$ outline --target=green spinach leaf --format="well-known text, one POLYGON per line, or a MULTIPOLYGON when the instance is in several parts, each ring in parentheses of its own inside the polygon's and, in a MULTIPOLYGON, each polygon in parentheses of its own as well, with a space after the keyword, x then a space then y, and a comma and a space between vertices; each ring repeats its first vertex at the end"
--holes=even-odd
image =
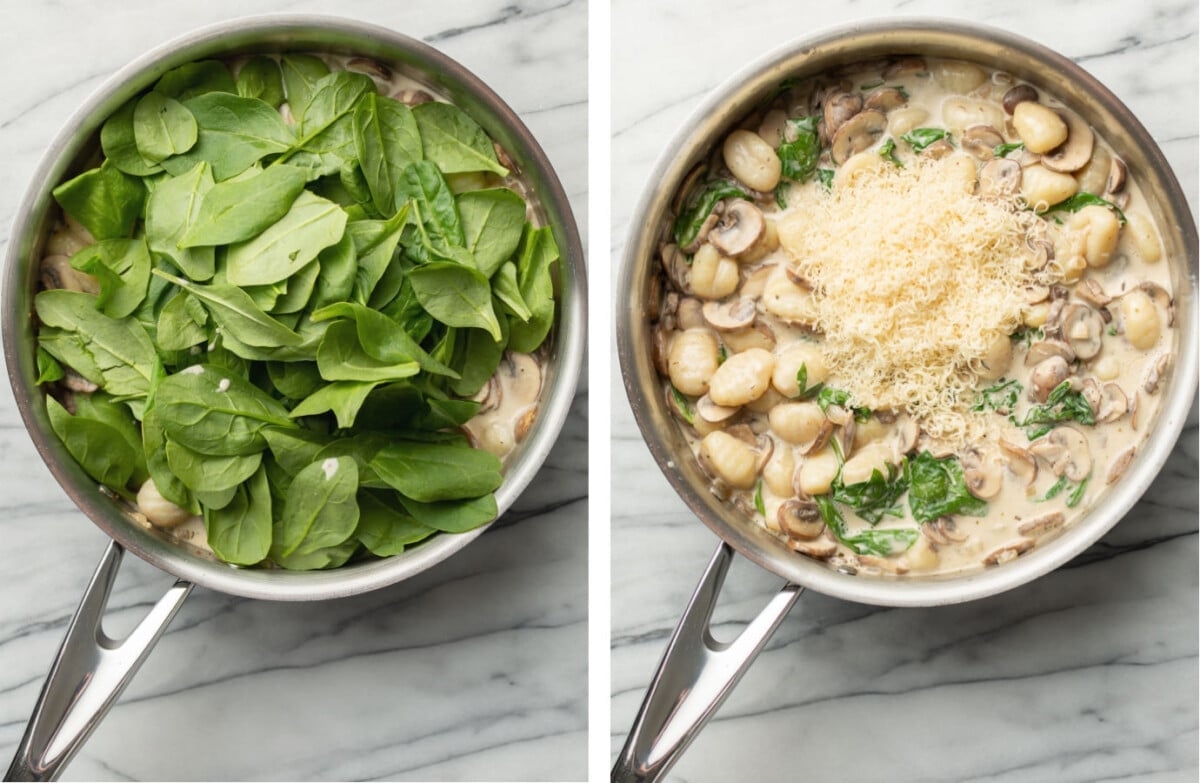
POLYGON ((838 540, 858 554, 886 557, 905 551, 914 543, 920 534, 918 530, 911 528, 887 529, 870 529, 850 534, 844 519, 828 495, 818 495, 813 498, 817 502, 819 512, 829 529, 838 540))
POLYGON ((491 140, 479 125, 459 108, 451 104, 439 102, 429 102, 417 106, 412 110, 420 132, 425 158, 437 164, 444 174, 481 171, 489 171, 504 177, 510 172, 498 162, 491 140))
POLYGON ((309 103, 318 82, 331 72, 322 58, 305 54, 290 54, 282 56, 280 63, 283 81, 286 88, 286 97, 293 116, 298 121, 302 118, 304 109, 309 103))
POLYGON ((133 313, 146 298, 151 264, 149 251, 143 238, 137 239, 114 239, 102 240, 81 250, 72 257, 70 262, 73 268, 95 276, 100 284, 100 291, 95 304, 104 314, 117 319, 123 318, 133 313))
POLYGON ((220 456, 200 453, 184 446, 167 437, 164 444, 164 452, 169 471, 199 497, 208 497, 213 507, 224 507, 235 495, 229 491, 235 489, 259 470, 262 460, 262 451, 248 454, 220 456), (212 496, 228 492, 229 496, 219 501, 211 500, 212 496))
POLYGON ((238 486, 232 500, 221 509, 205 509, 204 516, 208 542, 215 554, 225 562, 246 566, 254 565, 267 557, 272 539, 272 500, 265 469, 261 465, 249 480, 238 486))
POLYGON ((421 368, 416 360, 379 359, 367 352, 360 342, 357 329, 354 323, 347 321, 334 321, 327 329, 317 351, 317 364, 323 378, 328 381, 385 381, 400 380, 417 374, 421 368))
POLYGON ((928 522, 943 516, 958 514, 973 516, 984 516, 987 512, 987 503, 970 494, 965 481, 961 465, 954 456, 937 459, 929 451, 924 451, 907 462, 904 477, 909 485, 909 502, 913 517, 917 522, 928 522))
POLYGON ((750 195, 738 185, 730 180, 710 180, 695 196, 690 197, 673 224, 673 235, 679 248, 684 248, 694 243, 706 221, 719 201, 729 198, 751 199, 750 195))
POLYGON ((477 528, 494 520, 498 512, 498 508, 494 495, 489 493, 478 498, 464 501, 450 501, 423 503, 401 495, 399 499, 405 510, 419 523, 439 531, 449 533, 461 533, 477 528))
POLYGON ((410 108, 394 99, 370 93, 362 98, 353 114, 355 148, 361 172, 376 210, 381 214, 392 214, 401 206, 396 197, 396 185, 408 165, 422 158, 422 144, 416 121, 410 108))
POLYGON ((359 517, 356 495, 358 487, 358 469, 354 459, 347 457, 330 458, 308 465, 295 476, 289 487, 280 520, 278 535, 281 556, 312 554, 324 548, 340 546, 353 536, 359 517))
MULTIPOLYGON (((203 303, 216 323, 227 333, 226 337, 247 345, 267 348, 277 346, 294 347, 303 344, 301 336, 266 314, 255 305, 249 294, 237 287, 226 283, 196 284, 185 279, 170 275, 155 269, 153 273, 171 281, 203 303)), ((250 359, 257 358, 252 356, 244 356, 250 359)))
POLYGON ((306 184, 307 176, 305 172, 291 166, 274 166, 249 177, 227 180, 211 187, 203 196, 198 211, 177 243, 180 248, 223 245, 254 238, 286 215, 306 184))
POLYGON ((369 393, 383 381, 336 381, 323 386, 315 391, 296 405, 288 415, 293 418, 318 415, 330 411, 334 413, 339 428, 348 429, 353 427, 358 412, 369 393))
POLYGON ((225 64, 216 60, 205 60, 185 64, 165 73, 153 87, 154 91, 182 102, 208 92, 235 93, 236 89, 234 81, 225 64))
POLYGON ((253 239, 230 246, 226 257, 228 281, 239 286, 271 284, 288 278, 317 257, 321 250, 337 243, 342 237, 347 221, 346 213, 336 204, 304 190, 294 201, 283 217, 253 239))
POLYGON ((1125 214, 1116 204, 1087 192, 1079 192, 1064 200, 1049 207, 1040 214, 1048 214, 1061 211, 1074 213, 1086 207, 1095 205, 1107 207, 1115 212, 1118 218, 1119 225, 1124 226, 1127 221, 1125 214))
POLYGON ((1048 396, 1045 403, 1030 408, 1019 422, 1015 416, 1009 417, 1016 426, 1027 427, 1026 434, 1031 441, 1050 432, 1055 424, 1067 421, 1074 421, 1090 426, 1095 424, 1095 417, 1090 405, 1082 393, 1071 389, 1070 381, 1066 380, 1053 389, 1048 396))
POLYGON ((127 102, 104 123, 101 130, 101 148, 107 159, 117 168, 127 174, 140 177, 146 177, 162 171, 162 167, 157 163, 147 159, 139 152, 136 142, 134 127, 134 112, 139 99, 135 97, 127 102))
POLYGON ((198 217, 202 201, 214 184, 210 165, 202 160, 189 170, 177 176, 165 179, 151 193, 147 202, 145 221, 147 242, 151 251, 166 258, 193 281, 209 280, 215 272, 215 253, 212 247, 181 248, 180 241, 190 226, 198 217))
POLYGON ((85 172, 53 189, 52 195, 66 213, 77 220, 98 240, 128 237, 143 207, 146 191, 142 181, 121 171, 111 162, 106 161, 99 167, 85 172))
POLYGON ((154 402, 164 430, 169 439, 199 453, 220 456, 237 456, 260 452, 267 445, 260 431, 267 425, 294 427, 282 405, 245 379, 221 369, 206 365, 195 365, 159 381, 154 402))
POLYGON ((425 539, 438 531, 418 522, 409 514, 398 508, 393 494, 361 489, 357 496, 361 517, 355 534, 359 541, 376 556, 386 557, 401 553, 409 545, 425 539))
POLYGON ((936 142, 949 137, 949 133, 945 129, 928 127, 916 128, 902 135, 901 139, 909 144, 915 152, 920 152, 936 142))
POLYGON ((276 109, 284 100, 282 76, 278 62, 266 56, 255 56, 244 64, 236 78, 236 91, 240 97, 260 99, 276 109))
POLYGON ((517 254, 517 271, 522 299, 532 314, 528 322, 512 322, 510 326, 509 349, 518 352, 529 353, 537 349, 545 340, 553 325, 555 313, 554 282, 551 267, 560 256, 550 226, 534 229, 529 225, 517 254))
POLYGON ((787 127, 785 131, 785 138, 795 136, 794 141, 785 141, 778 147, 777 152, 782 164, 782 177, 801 183, 806 182, 814 175, 821 148, 817 127, 820 116, 807 116, 787 120, 787 127))
POLYGON ((243 98, 227 92, 209 92, 183 102, 195 118, 199 127, 197 142, 188 152, 164 160, 162 166, 174 176, 192 169, 201 160, 211 164, 214 180, 221 181, 240 174, 267 155, 286 152, 295 141, 295 134, 271 106, 259 99, 243 98))
POLYGON ((475 498, 494 491, 502 481, 500 460, 488 452, 464 446, 398 440, 389 443, 376 454, 370 465, 380 478, 406 497, 422 502, 431 502, 475 498))
POLYGON ((449 326, 481 328, 488 332, 496 342, 501 339, 501 331, 493 306, 489 281, 479 271, 451 262, 433 262, 412 269, 408 275, 416 296, 425 310, 438 321, 449 326))
POLYGON ((39 336, 40 344, 57 359, 117 397, 144 397, 149 390, 157 359, 155 348, 144 328, 133 318, 113 319, 95 309, 96 298, 90 294, 57 289, 40 292, 34 299, 35 309, 42 324, 39 336))
POLYGON ((137 150, 143 158, 154 163, 189 150, 197 141, 198 128, 195 118, 180 102, 154 91, 143 96, 137 103, 133 118, 133 125, 137 150))
POLYGON ((130 480, 139 456, 116 429, 101 421, 73 416, 52 396, 46 395, 46 404, 51 426, 70 454, 89 475, 98 482, 128 496, 126 486, 130 480))
POLYGON ((526 217, 526 204, 518 194, 506 188, 489 189, 469 191, 458 196, 456 200, 466 247, 473 255, 478 269, 487 277, 492 277, 501 266, 512 257, 522 238, 526 217))

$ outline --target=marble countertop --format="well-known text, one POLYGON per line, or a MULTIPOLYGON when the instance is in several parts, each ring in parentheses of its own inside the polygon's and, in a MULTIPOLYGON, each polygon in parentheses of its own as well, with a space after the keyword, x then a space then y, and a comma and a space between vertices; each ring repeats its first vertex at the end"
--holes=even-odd
MULTIPOLYGON (((565 780, 586 777, 587 506, 586 387, 583 383, 562 436, 542 471, 502 522, 455 557, 412 580, 362 596, 332 602, 287 604, 245 600, 202 589, 194 591, 136 679, 66 773, 66 779, 418 779, 565 780)), ((251 13, 326 13, 372 22, 421 38, 463 63, 491 85, 531 127, 560 174, 581 225, 587 212, 586 3, 555 0, 486 0, 474 3, 286 2, 87 2, 7 4, 0 49, 5 101, 0 113, 0 164, 7 185, 0 193, 0 242, 6 243, 16 206, 46 145, 77 105, 111 73, 148 49, 197 27, 251 13)), ((0 385, 0 521, 7 565, 0 577, 0 754, 14 750, 68 622, 108 539, 74 507, 34 452, 6 383, 0 385)), ((128 556, 110 604, 113 632, 128 630, 171 583, 170 577, 128 556)))
MULTIPOLYGON (((744 679, 670 774, 670 781, 1090 781, 1123 779, 1189 781, 1197 780, 1197 429, 1195 409, 1162 474, 1129 516, 1087 553, 1050 575, 1001 596, 948 608, 899 610, 853 604, 811 593, 803 596, 744 679)), ((661 149, 707 93, 744 64, 808 31, 871 17, 895 15, 953 16, 1010 29, 1067 54, 1114 90, 1150 130, 1170 161, 1194 209, 1197 201, 1197 8, 1190 0, 1016 3, 867 0, 849 3, 798 3, 770 0, 646 5, 632 0, 615 0, 613 22, 612 258, 615 278, 634 204, 661 149)), ((611 386, 613 417, 611 750, 618 752, 672 630, 719 540, 690 514, 666 482, 642 442, 615 368, 611 386)), ((780 580, 737 557, 713 623, 718 638, 732 638, 780 586, 780 580)))

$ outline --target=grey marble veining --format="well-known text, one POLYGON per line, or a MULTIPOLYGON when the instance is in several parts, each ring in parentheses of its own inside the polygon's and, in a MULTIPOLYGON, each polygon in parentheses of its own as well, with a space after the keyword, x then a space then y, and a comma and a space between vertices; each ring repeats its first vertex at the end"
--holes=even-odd
MULTIPOLYGON (((668 777, 673 781, 1061 781, 1136 780, 1195 781, 1197 777, 1197 429, 1195 409, 1162 474, 1131 513, 1094 547, 1062 569, 1006 594, 945 609, 896 610, 852 604, 812 593, 804 594, 746 677, 668 777)), ((612 235, 614 274, 624 248, 630 213, 663 146, 707 93, 753 58, 814 30, 865 18, 894 15, 951 16, 1007 28, 1050 46, 1080 62, 1131 107, 1163 149, 1195 210, 1197 199, 1197 7, 1191 2, 944 3, 888 0, 801 4, 766 0, 654 5, 618 0, 613 4, 612 235)), ((613 376, 612 752, 619 749, 671 632, 718 540, 679 501, 650 457, 634 424, 618 374, 613 376)), ((732 638, 763 606, 782 581, 738 557, 728 577, 713 629, 718 638, 732 638)))
MULTIPOLYGON (((362 596, 332 602, 289 604, 250 601, 196 589, 129 689, 70 768, 66 779, 446 779, 562 780, 586 777, 586 522, 587 510, 586 383, 582 385, 562 435, 542 471, 500 524, 457 556, 410 581, 362 596)), ((0 68, 6 75, 0 121, 0 163, 6 185, 0 192, 0 243, 6 244, 16 205, 45 146, 80 101, 113 72, 146 50, 193 28, 246 14, 276 12, 334 14, 379 24, 425 40, 463 63, 491 85, 531 127, 562 179, 582 228, 586 214, 587 6, 581 0, 485 0, 473 3, 285 2, 87 2, 7 3, 0 33, 0 68)), ((69 619, 108 539, 71 504, 37 457, 5 382, 0 391, 0 530, 7 562, 0 580, 0 754, 12 753, 69 619)), ((105 628, 117 635, 133 626, 172 580, 134 557, 126 557, 105 628)))

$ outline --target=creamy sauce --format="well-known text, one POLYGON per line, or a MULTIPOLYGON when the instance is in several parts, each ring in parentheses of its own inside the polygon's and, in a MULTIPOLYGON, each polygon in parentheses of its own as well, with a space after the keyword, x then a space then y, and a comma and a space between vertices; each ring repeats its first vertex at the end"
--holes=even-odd
MULTIPOLYGON (((1047 446, 1051 434, 1030 438, 1006 414, 1021 420, 1040 401, 1031 398, 1033 366, 1025 364, 1031 350, 1043 350, 1038 334, 1013 342, 1012 356, 999 378, 979 378, 978 391, 1012 379, 1022 387, 1014 409, 978 414, 975 442, 964 443, 932 437, 924 430, 908 450, 898 445, 905 411, 876 411, 868 422, 835 427, 832 441, 856 429, 842 455, 831 444, 817 450, 785 439, 771 427, 770 410, 790 400, 770 385, 736 410, 725 406, 706 416, 704 406, 714 401, 694 376, 709 358, 700 350, 672 352, 684 330, 693 335, 705 330, 716 338, 720 353, 711 366, 754 348, 765 349, 778 361, 791 346, 810 345, 819 352, 823 336, 769 310, 762 295, 794 262, 784 247, 770 247, 771 227, 790 213, 767 197, 757 201, 768 229, 739 262, 736 289, 683 290, 670 271, 673 246, 662 248, 667 294, 660 312, 658 357, 669 405, 685 423, 684 431, 702 465, 714 479, 714 492, 802 553, 819 557, 840 570, 876 574, 957 573, 1003 563, 1073 524, 1116 481, 1146 438, 1160 403, 1151 376, 1169 364, 1174 344, 1168 261, 1143 255, 1162 253, 1162 243, 1146 201, 1133 176, 1110 192, 1100 189, 1105 179, 1085 167, 1073 174, 1091 192, 1119 202, 1131 222, 1120 230, 1110 261, 1084 264, 1088 226, 1075 226, 1066 212, 1045 218, 1060 283, 1044 301, 1032 299, 1024 316, 1027 329, 1044 324, 1048 312, 1069 344, 1088 354, 1084 333, 1062 323, 1063 306, 1087 307, 1102 320, 1098 352, 1066 364, 1071 391, 1113 392, 1114 412, 1093 426, 1069 420, 1054 426, 1077 432, 1086 445, 1068 453, 1084 452, 1091 467, 1064 466, 1047 446), (806 462, 835 464, 871 449, 886 456, 875 462, 881 472, 926 449, 938 457, 975 450, 999 486, 979 489, 987 504, 986 516, 959 515, 920 525, 902 500, 903 517, 885 516, 874 527, 840 503, 847 538, 869 530, 920 530, 913 544, 885 553, 855 551, 825 529, 815 536, 782 530, 780 512, 810 501, 800 485, 806 462), (1135 347, 1126 329, 1122 297, 1147 284, 1156 285, 1168 302, 1150 302, 1159 327, 1157 338, 1135 347), (754 325, 731 330, 700 315, 700 300, 730 302, 741 297, 755 301, 754 325), (1107 304, 1080 298, 1089 282, 1113 300, 1107 304), (1060 482, 1062 471, 1088 473, 1085 481, 1060 482), (746 446, 755 461, 752 486, 747 486, 746 446), (708 436, 720 430, 734 434, 745 446, 708 436), (1120 413, 1119 396, 1135 411, 1120 413), (671 386, 693 384, 686 395, 671 386), (1018 454, 1001 450, 1002 441, 1018 454), (1132 235, 1135 220, 1142 237, 1132 235)), ((880 88, 902 86, 908 98, 887 110, 888 129, 856 152, 876 155, 890 138, 903 161, 919 155, 899 138, 913 128, 948 128, 957 148, 967 126, 989 123, 1005 143, 1021 141, 1001 101, 1017 83, 1005 73, 988 73, 976 84, 969 68, 929 60, 927 68, 882 80, 879 69, 845 76, 836 88, 828 80, 799 86, 781 96, 770 109, 743 123, 775 148, 780 143, 780 108, 791 118, 821 113, 820 90, 863 97, 880 88), (947 87, 968 83, 967 102, 976 120, 956 127, 965 96, 947 87)), ((1092 158, 1098 166, 1118 155, 1097 135, 1092 158)), ((822 187, 815 179, 784 191, 787 197, 822 187)), ((833 375, 823 379, 826 386, 846 389, 851 380, 833 375)), ((818 168, 835 168, 826 139, 818 168)), ((702 249, 690 261, 689 275, 695 281, 702 249)), ((1040 104, 1062 110, 1058 101, 1040 94, 1040 104)), ((993 155, 983 152, 974 163, 981 168, 993 155)), ((1097 417, 1109 410, 1091 406, 1097 417)), ((1022 165, 1038 164, 1027 156, 1022 165)))

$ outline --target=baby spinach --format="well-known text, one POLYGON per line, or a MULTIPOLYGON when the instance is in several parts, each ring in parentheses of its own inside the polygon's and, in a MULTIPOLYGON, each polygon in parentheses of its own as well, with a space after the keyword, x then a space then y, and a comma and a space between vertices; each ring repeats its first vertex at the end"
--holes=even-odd
POLYGON ((1024 142, 1013 142, 1011 143, 1005 143, 998 145, 993 148, 993 155, 997 158, 1003 158, 1013 151, 1024 148, 1024 142))
POLYGON ((280 519, 278 542, 282 556, 312 554, 324 548, 339 546, 353 536, 359 517, 356 495, 358 486, 358 469, 354 459, 347 457, 330 457, 305 467, 294 478, 289 487, 280 519))
POLYGON ((1071 212, 1077 212, 1085 207, 1096 205, 1105 207, 1114 211, 1118 217, 1119 225, 1124 226, 1127 221, 1125 214, 1116 204, 1087 192, 1078 192, 1064 200, 1047 208, 1042 214, 1048 214, 1060 211, 1071 212))
POLYGON ((442 173, 435 164, 429 161, 418 161, 406 167, 397 186, 396 199, 411 202, 416 218, 415 225, 424 245, 431 249, 440 256, 450 259, 454 258, 453 248, 465 248, 465 238, 455 199, 442 173))
POLYGON ((134 112, 139 99, 135 98, 128 101, 103 124, 100 135, 101 147, 107 160, 124 173, 141 177, 149 176, 162 171, 162 167, 156 162, 147 159, 139 152, 136 142, 134 127, 134 112))
POLYGON ((456 198, 466 248, 473 254, 478 269, 489 279, 511 257, 521 241, 525 224, 526 205, 523 199, 507 187, 465 192, 456 198))
POLYGON ((204 516, 208 544, 219 558, 229 563, 246 566, 253 565, 261 561, 268 555, 272 538, 272 501, 265 470, 261 465, 250 479, 239 486, 230 502, 220 509, 205 509, 204 516))
POLYGON ((353 427, 358 412, 369 393, 383 381, 337 381, 321 386, 301 401, 290 411, 289 416, 293 418, 316 415, 330 411, 334 413, 339 427, 345 429, 353 427))
POLYGON ((1006 414, 1015 410, 1020 394, 1023 389, 1022 385, 1014 379, 1008 380, 1001 378, 997 383, 981 391, 978 399, 971 409, 978 412, 992 410, 1006 414))
POLYGON ((503 263, 491 279, 491 285, 493 294, 504 306, 507 311, 523 322, 529 322, 533 314, 524 300, 517 277, 517 266, 513 261, 503 263))
POLYGON ((422 158, 422 142, 412 110, 394 99, 378 95, 372 92, 361 100, 353 115, 355 149, 360 165, 357 169, 361 172, 376 210, 381 214, 393 214, 400 205, 396 198, 396 185, 407 166, 422 158))
POLYGON ((1034 406, 1027 411, 1019 422, 1015 416, 1009 417, 1016 426, 1027 427, 1026 434, 1030 441, 1049 433, 1055 424, 1066 421, 1075 421, 1090 426, 1095 424, 1095 418, 1091 407, 1081 392, 1073 391, 1069 380, 1065 380, 1052 390, 1044 403, 1034 406))
POLYGON ((226 492, 237 488, 260 468, 262 457, 261 451, 243 455, 218 456, 200 453, 178 443, 168 437, 164 443, 164 452, 169 470, 191 491, 198 494, 226 492))
POLYGON ((801 183, 807 182, 814 174, 821 149, 818 132, 819 116, 806 116, 787 120, 787 128, 784 133, 785 139, 789 136, 795 136, 795 141, 782 141, 777 150, 782 166, 782 177, 801 183))
POLYGON ((184 105, 195 117, 199 130, 196 144, 187 152, 164 160, 162 166, 174 176, 187 171, 200 161, 210 162, 215 181, 221 181, 241 173, 267 155, 286 152, 295 141, 295 135, 272 106, 258 99, 244 98, 225 92, 209 92, 184 101, 184 105))
POLYGON ((282 57, 280 61, 283 82, 286 88, 286 97, 294 117, 298 120, 302 118, 304 107, 307 106, 318 82, 330 73, 329 68, 321 58, 306 54, 289 54, 282 57))
POLYGON ((200 511, 192 494, 185 484, 172 472, 167 460, 165 449, 166 439, 156 411, 152 406, 145 411, 142 421, 142 449, 145 455, 147 470, 161 496, 176 505, 196 513, 200 511))
POLYGON ((186 152, 196 143, 198 128, 195 118, 180 102, 161 93, 152 91, 143 96, 136 105, 133 117, 133 126, 137 150, 144 159, 153 163, 158 163, 168 157, 186 152))
POLYGON ((253 239, 230 246, 226 258, 228 282, 237 286, 260 285, 274 283, 288 278, 317 257, 321 250, 337 243, 341 238, 347 222, 346 213, 334 203, 303 190, 294 201, 283 217, 253 239))
POLYGON ((182 65, 164 74, 153 87, 153 91, 180 101, 184 101, 202 94, 212 92, 234 93, 236 89, 233 78, 224 63, 216 60, 205 60, 182 65))
POLYGON ((154 346, 144 328, 133 318, 114 319, 98 311, 95 306, 96 298, 89 294, 59 289, 43 291, 34 298, 35 309, 42 326, 39 336, 40 345, 57 359, 116 397, 144 397, 149 390, 157 358, 154 346))
POLYGON ((394 321, 381 313, 356 303, 340 302, 313 312, 311 317, 317 321, 335 318, 343 318, 353 321, 356 325, 358 340, 366 353, 381 361, 400 362, 415 361, 428 373, 458 378, 458 373, 432 357, 394 321))
POLYGON ((317 364, 322 377, 327 381, 392 381, 411 377, 420 371, 419 363, 410 359, 379 359, 367 352, 360 342, 356 325, 347 321, 336 321, 328 327, 317 351, 317 364))
POLYGON ((85 172, 53 189, 52 195, 65 212, 82 224, 97 240, 128 237, 142 209, 146 194, 146 190, 141 180, 121 171, 112 162, 106 161, 100 166, 85 172))
POLYGON ((304 340, 299 335, 265 313, 255 305, 250 295, 240 288, 226 283, 196 284, 156 269, 153 273, 171 281, 203 303, 213 318, 228 334, 239 342, 251 346, 271 347, 276 346, 300 346, 304 340))
POLYGON ((46 395, 46 405, 51 427, 71 455, 87 474, 100 483, 123 494, 129 495, 126 489, 137 463, 138 455, 116 429, 102 421, 73 416, 52 396, 46 395))
POLYGON ((388 494, 369 490, 360 490, 358 497, 360 516, 358 527, 355 534, 367 549, 377 556, 386 557, 401 553, 407 546, 425 539, 437 532, 434 528, 419 523, 410 515, 389 502, 388 494))
POLYGON ((145 456, 142 449, 142 441, 138 426, 129 406, 115 401, 102 391, 87 395, 76 395, 75 400, 75 418, 96 421, 107 425, 123 439, 134 456, 131 465, 132 469, 130 479, 135 486, 141 484, 148 476, 145 456))
POLYGON ((262 450, 266 444, 260 431, 267 425, 288 427, 295 426, 288 417, 286 408, 245 379, 208 365, 195 365, 165 378, 159 382, 154 403, 164 430, 169 439, 200 453, 218 456, 248 455, 262 450))
POLYGON ((984 516, 987 512, 987 503, 970 494, 965 481, 961 465, 954 456, 937 459, 927 450, 908 460, 903 475, 909 486, 909 503, 913 518, 919 522, 928 522, 943 516, 958 514, 973 516, 984 516))
POLYGON ((470 500, 425 503, 400 495, 399 499, 402 506, 418 523, 445 533, 461 533, 474 529, 495 519, 498 509, 494 495, 490 493, 470 500))
POLYGON ((65 372, 61 364, 52 355, 39 345, 36 352, 36 360, 38 375, 35 381, 37 385, 54 382, 60 380, 65 376, 65 372))
POLYGON ((180 248, 222 245, 254 238, 286 215, 306 184, 307 176, 305 172, 291 166, 275 166, 246 178, 231 179, 214 185, 203 195, 198 210, 189 222, 189 226, 177 243, 180 248))
POLYGON ((145 240, 139 239, 110 239, 100 241, 81 250, 72 257, 70 262, 73 268, 92 275, 99 280, 100 291, 95 304, 104 314, 117 319, 123 318, 133 313, 146 297, 150 274, 150 256, 145 240))
POLYGON ((211 167, 206 161, 200 161, 189 170, 160 182, 149 196, 146 206, 145 225, 147 242, 151 251, 168 259, 192 281, 205 281, 213 276, 215 269, 215 253, 212 247, 181 248, 181 239, 198 217, 203 199, 214 185, 211 167))
POLYGON ((453 365, 458 368, 461 376, 450 385, 455 394, 466 397, 476 394, 488 381, 496 371, 503 357, 504 351, 508 343, 508 323, 503 319, 500 323, 502 331, 501 341, 495 341, 486 331, 479 329, 467 329, 462 339, 457 342, 453 365))
POLYGON ((945 129, 928 127, 916 128, 902 135, 901 139, 909 144, 915 152, 920 152, 936 142, 949 137, 949 133, 945 129))
POLYGON ((895 140, 889 137, 881 146, 879 150, 879 155, 896 166, 903 168, 903 164, 895 154, 895 140))
POLYGON ((425 310, 437 320, 449 326, 482 328, 496 340, 500 340, 501 332, 492 303, 489 281, 479 271, 451 262, 432 262, 411 270, 409 276, 415 295, 425 310))
POLYGON ((824 389, 824 383, 820 382, 812 386, 808 386, 808 372, 806 363, 802 363, 797 373, 798 399, 805 400, 810 399, 819 394, 824 389))
POLYGON ((751 200, 750 195, 738 185, 732 181, 716 179, 708 181, 699 192, 688 200, 673 224, 673 236, 678 247, 683 248, 694 243, 706 221, 719 201, 728 198, 738 198, 751 200))
POLYGON ((832 485, 832 499, 851 508, 856 514, 872 525, 877 525, 885 515, 903 517, 903 511, 899 501, 908 489, 908 484, 903 467, 899 469, 892 465, 887 465, 887 478, 877 469, 873 470, 870 478, 865 481, 847 485, 842 482, 840 470, 832 485))
POLYGON ((500 460, 489 452, 464 446, 398 440, 385 445, 371 461, 370 465, 380 478, 406 497, 422 502, 429 502, 475 498, 495 490, 501 483, 500 460))
POLYGON ((435 163, 444 174, 481 171, 489 171, 503 177, 510 172, 498 162, 491 140, 479 125, 459 108, 451 104, 439 102, 428 102, 414 107, 413 112, 420 132, 425 158, 435 163))
POLYGON ((858 554, 886 557, 906 551, 916 540, 920 534, 918 530, 911 528, 885 529, 870 529, 851 534, 840 512, 829 495, 818 495, 813 498, 818 506, 818 510, 825 524, 838 540, 858 554))
POLYGON ((243 65, 236 78, 236 91, 240 97, 260 99, 272 107, 278 107, 284 100, 282 75, 278 63, 271 58, 264 56, 257 56, 252 58, 243 65))
POLYGON ((525 322, 518 321, 510 322, 509 349, 517 352, 530 353, 544 342, 553 324, 555 310, 554 285, 551 267, 560 255, 550 227, 534 228, 528 225, 517 253, 517 274, 522 300, 531 312, 531 317, 525 322))
POLYGON ((835 171, 831 169, 820 168, 816 170, 816 176, 819 183, 824 190, 828 191, 832 190, 835 171))

